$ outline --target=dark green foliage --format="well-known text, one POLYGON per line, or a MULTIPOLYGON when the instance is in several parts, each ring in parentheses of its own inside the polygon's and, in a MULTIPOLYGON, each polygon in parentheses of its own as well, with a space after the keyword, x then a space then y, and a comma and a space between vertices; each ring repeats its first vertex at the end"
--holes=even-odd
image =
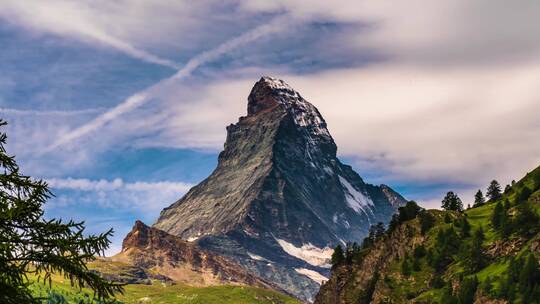
POLYGON ((536 171, 533 177, 533 183, 534 185, 533 190, 535 191, 539 189, 540 189, 540 170, 536 170, 536 171))
POLYGON ((501 191, 501 187, 497 180, 493 180, 488 187, 486 195, 490 201, 494 201, 499 200, 502 196, 501 191))
POLYGON ((490 276, 488 276, 482 283, 480 287, 486 294, 491 294, 491 293, 493 289, 493 278, 490 276))
POLYGON ((473 304, 474 302, 474 296, 476 292, 478 285, 478 280, 476 276, 471 278, 466 278, 461 282, 460 287, 457 294, 458 302, 460 304, 473 304))
POLYGON ((441 298, 441 304, 458 304, 458 299, 457 297, 453 295, 453 291, 451 282, 449 281, 443 289, 443 292, 441 298))
POLYGON ((445 286, 445 283, 443 279, 440 274, 436 273, 435 273, 431 279, 429 285, 431 287, 437 289, 441 288, 445 286))
MULTIPOLYGON (((84 224, 71 221, 66 223, 59 220, 44 220, 43 206, 52 195, 45 182, 22 175, 13 157, 8 156, 5 149, 6 133, 0 133, 0 271, 0 303, 37 303, 29 291, 26 277, 27 273, 35 273, 44 280, 50 282, 50 275, 54 273, 61 273, 75 285, 80 287, 85 286, 94 290, 96 298, 108 298, 115 292, 123 290, 120 285, 106 281, 93 272, 89 271, 86 266, 87 262, 92 260, 106 249, 110 243, 109 238, 112 234, 112 230, 100 235, 84 236, 84 224)), ((0 127, 6 124, 0 121, 0 127)))
POLYGON ((535 233, 539 230, 540 224, 540 219, 536 212, 531 208, 529 203, 523 203, 518 205, 517 209, 517 213, 515 219, 512 223, 513 230, 523 236, 527 236, 531 235, 535 233))
POLYGON ((480 227, 474 234, 472 239, 471 244, 468 245, 464 254, 464 263, 465 268, 469 273, 473 273, 477 272, 484 267, 486 262, 486 258, 482 250, 482 244, 484 240, 484 235, 483 231, 480 227))
POLYGON ((419 259, 424 257, 425 255, 426 257, 427 252, 424 246, 422 245, 418 245, 414 250, 413 255, 414 257, 419 259))
POLYGON ((346 247, 345 254, 345 263, 350 264, 354 262, 360 262, 361 258, 362 258, 361 251, 361 247, 355 242, 351 243, 348 243, 346 247))
POLYGON ((535 258, 533 254, 529 254, 524 260, 524 264, 519 276, 519 291, 523 298, 523 303, 532 303, 533 300, 540 300, 540 271, 537 259, 535 258))
POLYGON ((532 193, 531 189, 525 186, 520 190, 516 196, 516 202, 514 203, 518 204, 527 202, 528 199, 532 193))
POLYGON ((463 238, 467 238, 470 237, 471 226, 466 217, 461 217, 454 221, 454 226, 458 227, 461 231, 461 235, 463 238))
POLYGON ((485 199, 483 194, 481 190, 478 190, 475 195, 474 200, 474 202, 473 207, 477 207, 483 205, 485 203, 485 199))
POLYGON ((411 263, 408 255, 406 255, 401 265, 401 273, 405 276, 410 276, 411 274, 411 263))
POLYGON ((505 211, 508 211, 510 208, 511 207, 510 202, 508 199, 505 199, 504 204, 503 206, 505 211))
POLYGON ((461 211, 459 212, 463 211, 463 204, 460 198, 454 192, 450 191, 449 191, 443 199, 442 202, 441 207, 446 210, 461 211))
POLYGON ((448 213, 445 213, 444 218, 444 222, 447 223, 451 223, 452 221, 452 219, 448 213))
POLYGON ((402 223, 406 221, 414 219, 419 213, 422 209, 415 201, 408 201, 405 206, 401 207, 398 209, 399 213, 399 222, 402 223))
POLYGON ((441 229, 439 230, 436 238, 435 247, 431 249, 428 257, 428 261, 433 268, 437 271, 441 271, 445 269, 453 260, 453 255, 457 253, 459 248, 461 244, 460 239, 452 227, 447 229, 441 229))
POLYGON ((539 303, 540 297, 540 268, 537 259, 534 255, 529 253, 528 255, 520 258, 511 258, 506 276, 501 277, 499 283, 499 292, 496 296, 507 300, 511 303, 517 299, 521 299, 521 303, 539 303))
POLYGON ((421 234, 424 235, 435 225, 436 221, 435 217, 429 212, 425 211, 419 213, 419 220, 421 228, 421 234))
POLYGON ((504 190, 504 194, 508 194, 512 191, 512 187, 510 185, 506 185, 504 190))
POLYGON ((385 236, 385 228, 383 223, 381 222, 376 223, 378 224, 372 225, 371 224, 369 231, 368 236, 364 239, 362 244, 362 248, 368 248, 372 246, 375 242, 385 236))
POLYGON ((496 207, 495 205, 494 211, 491 217, 491 224, 494 229, 497 230, 501 227, 501 223, 503 219, 506 215, 506 211, 501 203, 502 202, 497 202, 496 207))
POLYGON ((345 255, 343 249, 341 245, 337 245, 334 250, 333 255, 332 253, 331 260, 332 268, 333 268, 340 265, 344 263, 345 259, 345 255))
POLYGON ((368 304, 372 302, 375 289, 377 283, 379 279, 379 273, 375 273, 368 283, 366 289, 364 289, 361 293, 359 298, 358 301, 359 304, 368 304))
POLYGON ((398 208, 398 212, 392 216, 392 218, 389 224, 388 231, 386 231, 390 234, 402 223, 416 218, 421 212, 425 211, 414 201, 408 201, 405 206, 398 208))

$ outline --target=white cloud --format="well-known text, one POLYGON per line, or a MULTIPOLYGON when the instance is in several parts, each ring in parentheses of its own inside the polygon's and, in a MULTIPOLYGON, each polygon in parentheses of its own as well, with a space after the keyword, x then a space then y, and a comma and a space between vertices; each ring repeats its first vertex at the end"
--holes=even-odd
POLYGON ((76 178, 46 178, 45 180, 51 188, 53 192, 61 190, 70 191, 68 195, 62 192, 54 199, 52 208, 57 207, 58 204, 79 204, 81 203, 92 204, 96 203, 103 207, 116 209, 125 208, 129 208, 138 212, 142 211, 156 213, 160 210, 178 199, 194 185, 188 183, 167 181, 153 182, 136 182, 128 183, 119 178, 108 180, 103 179, 95 180, 76 178))
POLYGON ((537 1, 527 0, 512 2, 501 0, 467 0, 439 1, 419 0, 390 2, 373 0, 356 1, 352 0, 322 1, 311 1, 307 4, 300 0, 247 0, 239 2, 245 10, 255 12, 272 12, 284 10, 300 19, 311 21, 326 21, 358 23, 359 27, 345 33, 340 41, 344 45, 357 45, 361 50, 374 49, 379 53, 388 55, 393 60, 425 65, 429 67, 455 65, 489 65, 535 59, 540 48, 540 42, 536 30, 540 24, 540 6, 537 1))

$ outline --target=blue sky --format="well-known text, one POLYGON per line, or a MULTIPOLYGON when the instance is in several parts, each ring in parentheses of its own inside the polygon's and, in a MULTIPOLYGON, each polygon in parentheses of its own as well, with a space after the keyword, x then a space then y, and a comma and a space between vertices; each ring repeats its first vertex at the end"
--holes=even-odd
POLYGON ((162 208, 172 203, 212 171, 225 137, 225 127, 246 113, 246 98, 253 83, 263 74, 282 78, 320 109, 338 146, 340 158, 354 167, 369 183, 385 183, 427 207, 437 207, 445 191, 454 190, 470 203, 473 193, 495 177, 505 184, 540 164, 540 119, 540 79, 540 40, 536 32, 540 18, 540 5, 535 1, 414 1, 389 5, 376 1, 243 1, 136 1, 24 1, 0 0, 0 115, 8 121, 8 151, 16 155, 24 173, 48 180, 56 196, 46 207, 47 216, 86 220, 91 233, 113 228, 117 231, 111 252, 118 250, 121 240, 136 218, 152 224, 162 208))

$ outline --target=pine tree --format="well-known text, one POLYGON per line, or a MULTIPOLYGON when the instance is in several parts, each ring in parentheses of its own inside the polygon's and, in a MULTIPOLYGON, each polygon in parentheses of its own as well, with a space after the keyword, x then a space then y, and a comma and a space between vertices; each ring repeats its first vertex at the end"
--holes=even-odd
POLYGON ((487 196, 490 201, 494 201, 499 200, 502 196, 501 191, 501 187, 499 183, 495 180, 492 180, 487 190, 487 196))
POLYGON ((458 299, 457 297, 453 295, 453 291, 452 284, 449 280, 448 282, 444 288, 443 287, 443 292, 441 296, 441 304, 458 304, 458 299))
MULTIPOLYGON (((21 174, 14 157, 8 156, 5 149, 6 134, 0 132, 0 265, 0 303, 41 303, 31 295, 27 282, 27 274, 31 272, 48 280, 52 274, 63 274, 72 284, 89 287, 95 292, 96 298, 107 298, 122 290, 121 285, 104 280, 97 274, 88 270, 86 264, 104 251, 110 244, 109 238, 112 234, 112 230, 99 235, 84 236, 84 222, 65 222, 56 219, 44 220, 43 206, 52 195, 44 181, 36 180, 21 174)), ((4 126, 6 122, 0 121, 0 126, 4 126)))
POLYGON ((483 205, 485 203, 485 199, 483 194, 481 190, 478 190, 475 195, 473 207, 477 207, 483 205))
POLYGON ((465 255, 465 260, 466 268, 469 273, 473 273, 477 272, 484 267, 486 259, 482 250, 482 244, 484 240, 484 234, 482 228, 480 228, 475 231, 471 243, 465 255))
POLYGON ((478 280, 476 276, 472 278, 466 278, 461 282, 459 291, 458 292, 458 303, 463 304, 473 304, 474 302, 474 296, 476 292, 478 285, 478 280))
POLYGON ((540 228, 540 221, 539 217, 535 211, 531 207, 528 203, 523 203, 518 205, 517 210, 517 214, 514 223, 514 229, 519 233, 524 236, 531 235, 537 232, 540 228))
POLYGON ((340 265, 345 261, 345 257, 343 249, 341 245, 337 245, 331 257, 331 261, 332 267, 333 268, 340 265))
POLYGON ((401 273, 405 276, 410 276, 411 274, 411 266, 410 264, 408 255, 407 254, 404 258, 404 259, 401 266, 401 273))
POLYGON ((501 202, 497 202, 491 217, 491 222, 492 226, 495 230, 499 230, 501 223, 503 217, 506 212, 501 202))
POLYGON ((450 191, 449 191, 443 199, 442 202, 442 208, 446 210, 461 211, 463 211, 463 204, 461 200, 454 192, 450 191))
POLYGON ((538 287, 540 280, 540 271, 538 263, 534 255, 529 253, 525 259, 523 267, 520 272, 519 277, 519 290, 523 297, 524 303, 532 303, 531 300, 536 299, 540 295, 536 294, 538 291, 538 287))
POLYGON ((423 235, 429 231, 435 224, 436 220, 434 216, 429 212, 428 211, 424 211, 419 214, 419 220, 421 227, 421 234, 423 235))
POLYGON ((516 196, 516 200, 515 202, 516 204, 523 203, 527 202, 528 199, 532 193, 532 191, 526 186, 524 186, 518 193, 516 196))

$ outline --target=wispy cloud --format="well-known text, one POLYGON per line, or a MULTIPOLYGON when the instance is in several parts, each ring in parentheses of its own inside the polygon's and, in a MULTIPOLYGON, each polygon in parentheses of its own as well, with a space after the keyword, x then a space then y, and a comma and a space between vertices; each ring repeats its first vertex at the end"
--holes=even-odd
POLYGON ((9 108, 0 108, 0 114, 19 116, 64 116, 83 115, 96 114, 104 111, 104 108, 97 108, 77 110, 41 110, 43 111, 37 110, 25 110, 9 108))
POLYGON ((93 10, 93 6, 83 2, 57 1, 59 0, 45 2, 37 0, 19 1, 4 0, 0 2, 0 17, 10 22, 30 28, 34 30, 59 35, 73 37, 97 42, 115 49, 135 58, 151 63, 178 69, 179 65, 172 61, 155 55, 134 46, 128 42, 118 38, 109 32, 101 25, 97 21, 99 20, 98 16, 100 11, 93 10))
POLYGON ((141 182, 125 183, 122 179, 118 178, 111 180, 102 179, 97 180, 70 178, 51 178, 49 179, 45 179, 49 186, 56 189, 66 189, 82 191, 113 191, 123 189, 130 191, 175 191, 179 193, 185 192, 194 185, 188 183, 164 181, 158 182, 141 182))
POLYGON ((142 181, 132 182, 126 182, 120 178, 112 179, 100 179, 96 180, 81 178, 46 178, 45 180, 53 191, 58 194, 53 200, 53 205, 48 208, 56 208, 63 205, 83 204, 90 205, 98 204, 101 208, 107 208, 115 210, 120 210, 126 208, 140 212, 142 210, 155 214, 160 210, 178 199, 194 185, 188 183, 167 181, 151 182, 142 181))
POLYGON ((201 66, 216 59, 225 54, 237 48, 254 41, 264 36, 275 33, 285 28, 290 25, 290 20, 285 16, 281 16, 274 18, 271 22, 259 26, 237 37, 231 39, 208 51, 203 52, 189 60, 184 67, 177 71, 174 75, 132 95, 123 102, 89 122, 65 134, 59 138, 44 151, 47 152, 73 141, 81 137, 102 127, 109 122, 149 101, 158 92, 164 88, 191 75, 191 73, 201 66))

